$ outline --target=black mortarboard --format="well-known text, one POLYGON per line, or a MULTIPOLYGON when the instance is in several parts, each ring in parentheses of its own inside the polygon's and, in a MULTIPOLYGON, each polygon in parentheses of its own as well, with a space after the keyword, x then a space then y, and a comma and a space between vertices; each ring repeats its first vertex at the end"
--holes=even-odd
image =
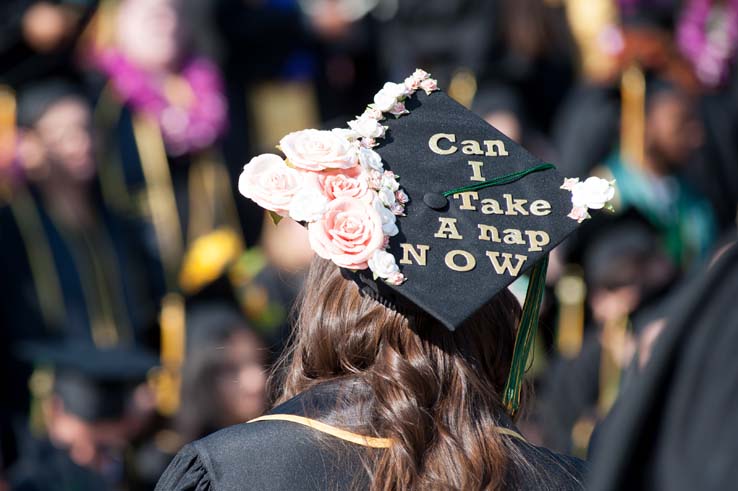
POLYGON ((410 114, 397 119, 391 117, 386 120, 387 132, 377 149, 387 168, 400 176, 400 185, 410 198, 405 211, 407 216, 398 218, 399 235, 391 238, 389 252, 395 256, 407 281, 398 287, 372 280, 371 271, 359 271, 357 275, 367 291, 372 290, 399 308, 420 308, 451 330, 455 330, 510 283, 530 269, 577 227, 578 222, 566 216, 572 209, 570 192, 560 189, 564 179, 553 167, 549 167, 473 113, 440 91, 427 95, 421 91, 405 102, 410 114), (453 194, 448 191, 477 185, 506 176, 520 177, 512 182, 453 194), (524 175, 534 169, 541 170, 524 175))
POLYGON ((362 293, 409 315, 421 310, 451 331, 456 330, 514 280, 529 271, 531 275, 504 401, 512 412, 516 411, 521 379, 534 337, 544 286, 548 253, 587 217, 587 208, 603 208, 614 192, 611 183, 594 177, 581 184, 576 179, 564 180, 552 164, 543 162, 441 91, 425 71, 418 70, 402 84, 385 84, 365 113, 349 124, 350 130, 319 131, 305 130, 284 136, 279 147, 287 159, 271 154, 257 156, 245 166, 238 185, 241 193, 277 214, 306 222, 311 245, 317 254, 344 268, 343 273, 358 283, 362 293), (385 237, 377 242, 378 227, 385 237))
POLYGON ((63 341, 29 343, 20 347, 20 355, 40 366, 51 366, 54 375, 53 391, 63 401, 65 410, 87 421, 100 421, 117 419, 122 415, 129 400, 131 389, 145 380, 148 371, 158 363, 155 355, 141 348, 126 347, 98 348, 88 341, 67 340, 63 341))

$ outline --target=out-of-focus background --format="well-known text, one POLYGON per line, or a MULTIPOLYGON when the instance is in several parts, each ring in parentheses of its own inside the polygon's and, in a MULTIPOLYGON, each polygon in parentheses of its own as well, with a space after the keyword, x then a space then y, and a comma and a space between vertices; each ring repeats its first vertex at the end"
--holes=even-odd
MULTIPOLYGON (((343 127, 366 107, 385 80, 400 81, 418 66, 430 72, 451 96, 569 177, 595 175, 617 180, 616 214, 599 214, 553 253, 539 337, 528 375, 537 393, 520 426, 530 441, 584 457, 595 426, 608 412, 620 392, 642 369, 669 313, 662 306, 679 281, 710 257, 724 235, 735 232, 738 197, 738 1, 726 0, 5 0, 0 6, 0 490, 150 490, 179 447, 222 427, 254 418, 267 408, 266 373, 290 337, 292 307, 312 254, 301 227, 288 219, 275 226, 257 206, 237 194, 237 174, 252 155, 271 150, 282 135, 304 127, 343 127)), ((525 277, 511 287, 523 296, 525 277)))

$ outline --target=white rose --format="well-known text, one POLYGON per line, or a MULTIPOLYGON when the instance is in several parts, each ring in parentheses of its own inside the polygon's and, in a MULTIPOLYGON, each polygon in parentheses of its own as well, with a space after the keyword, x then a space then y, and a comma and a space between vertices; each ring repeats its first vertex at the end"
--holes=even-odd
POLYGON ((391 82, 387 82, 379 92, 374 97, 374 102, 375 108, 383 112, 389 112, 395 105, 399 99, 404 98, 407 94, 407 90, 404 84, 398 84, 391 82))
POLYGON ((396 217, 379 199, 375 199, 374 204, 374 208, 378 213, 381 219, 383 233, 388 236, 393 236, 400 232, 396 224, 396 217))
POLYGON ((361 116, 356 119, 348 122, 350 128, 364 138, 379 138, 383 137, 386 129, 377 119, 365 116, 361 116))
POLYGON ((376 250, 369 259, 368 262, 369 269, 378 277, 385 279, 392 277, 397 273, 399 273, 399 266, 397 265, 395 257, 391 254, 382 250, 376 250))
POLYGON ((383 173, 381 186, 388 189, 393 192, 398 191, 399 187, 399 184, 396 179, 396 175, 391 171, 386 171, 383 173))
POLYGON ((317 188, 310 186, 305 186, 292 199, 289 210, 289 216, 294 220, 300 222, 313 222, 321 219, 327 210, 328 200, 317 188))
POLYGON ((614 197, 615 189, 612 182, 593 176, 582 182, 575 183, 571 189, 572 195, 571 201, 575 208, 601 209, 614 197))
POLYGON ((394 204, 396 200, 396 195, 395 197, 394 191, 386 187, 381 187, 378 191, 379 198, 384 205, 384 206, 389 207, 394 204))
POLYGON ((345 128, 335 128, 330 131, 332 132, 340 137, 344 138, 351 142, 355 141, 361 136, 355 131, 351 129, 345 128))
POLYGON ((356 165, 358 158, 356 147, 346 138, 334 132, 314 129, 307 129, 288 134, 280 140, 279 147, 293 166, 302 169, 312 171, 318 171, 330 168, 346 169, 356 165))
POLYGON ((372 169, 382 172, 383 166, 381 156, 375 151, 369 148, 361 147, 359 150, 359 163, 367 172, 372 169))

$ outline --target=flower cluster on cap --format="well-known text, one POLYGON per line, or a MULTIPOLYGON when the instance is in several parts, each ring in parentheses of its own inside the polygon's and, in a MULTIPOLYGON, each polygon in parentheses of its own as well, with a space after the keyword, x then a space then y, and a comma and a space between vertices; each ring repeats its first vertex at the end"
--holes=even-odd
POLYGON ((397 216, 403 216, 409 197, 400 187, 399 176, 384 168, 380 155, 373 149, 385 135, 387 128, 382 122, 388 113, 396 118, 408 113, 404 101, 419 89, 429 94, 438 89, 436 81, 425 71, 418 69, 401 83, 387 82, 360 116, 348 123, 348 127, 329 130, 306 129, 288 134, 280 140, 278 147, 285 157, 274 154, 263 154, 255 157, 245 165, 239 179, 239 192, 271 212, 307 224, 310 245, 320 257, 331 260, 338 266, 353 270, 370 269, 375 277, 395 286, 405 281, 394 256, 386 250, 391 237, 399 232, 396 221, 397 216))
POLYGON ((569 190, 572 194, 572 209, 568 217, 578 221, 579 223, 591 217, 588 211, 590 209, 605 209, 613 212, 613 206, 609 203, 614 197, 615 193, 614 180, 610 181, 598 177, 592 176, 581 182, 578 178, 566 178, 560 189, 569 190))

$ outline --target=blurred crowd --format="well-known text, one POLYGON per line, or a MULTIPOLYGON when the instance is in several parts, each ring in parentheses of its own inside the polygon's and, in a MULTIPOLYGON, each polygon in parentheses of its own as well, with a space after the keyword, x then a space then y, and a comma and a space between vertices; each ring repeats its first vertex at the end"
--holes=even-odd
MULTIPOLYGON (((736 231, 738 199, 738 1, 727 0, 5 0, 0 11, 0 490, 149 490, 180 446, 218 429, 259 416, 268 406, 267 373, 289 339, 293 305, 312 254, 302 227, 288 219, 277 223, 237 192, 238 174, 252 155, 272 149, 282 135, 297 129, 342 127, 362 111, 385 80, 401 80, 418 66, 432 73, 449 95, 567 176, 598 176, 617 181, 616 212, 595 217, 552 253, 537 348, 528 373, 537 393, 520 427, 529 439, 553 449, 585 457, 596 427, 628 383, 643 367, 664 324, 666 302, 674 288, 736 231)), ((510 287, 524 296, 525 277, 510 287)))

